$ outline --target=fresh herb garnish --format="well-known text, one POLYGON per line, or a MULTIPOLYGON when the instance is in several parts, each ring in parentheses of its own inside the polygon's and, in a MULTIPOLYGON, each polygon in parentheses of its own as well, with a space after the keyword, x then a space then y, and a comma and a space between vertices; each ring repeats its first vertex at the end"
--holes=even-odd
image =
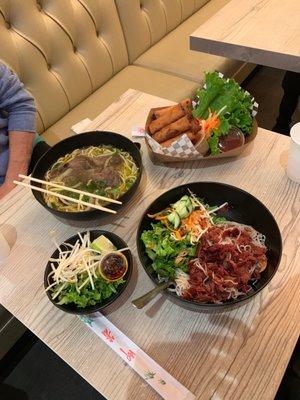
POLYGON ((220 120, 220 126, 214 130, 208 142, 210 147, 211 153, 215 154, 219 153, 218 142, 220 136, 226 135, 231 127, 235 127, 241 130, 246 135, 250 135, 252 131, 252 117, 251 113, 252 101, 250 95, 241 88, 235 80, 231 79, 225 79, 220 77, 217 72, 209 72, 205 74, 205 84, 203 88, 199 89, 196 94, 197 104, 193 111, 194 118, 204 119, 208 118, 210 112, 216 112, 220 120))

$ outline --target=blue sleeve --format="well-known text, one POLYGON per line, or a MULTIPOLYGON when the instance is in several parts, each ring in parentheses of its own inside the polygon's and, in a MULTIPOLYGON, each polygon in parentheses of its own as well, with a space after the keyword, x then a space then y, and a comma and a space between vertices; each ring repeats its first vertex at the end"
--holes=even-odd
POLYGON ((36 111, 34 101, 31 95, 25 90, 23 85, 15 74, 5 65, 0 63, 0 109, 6 111, 8 116, 8 131, 21 131, 36 132, 36 111))

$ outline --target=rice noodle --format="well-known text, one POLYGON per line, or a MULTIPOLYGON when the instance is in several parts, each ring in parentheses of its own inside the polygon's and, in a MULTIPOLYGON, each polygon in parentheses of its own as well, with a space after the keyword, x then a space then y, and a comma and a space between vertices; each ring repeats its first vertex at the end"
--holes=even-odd
POLYGON ((176 294, 180 297, 182 297, 185 292, 190 289, 189 279, 189 275, 182 271, 181 269, 177 269, 176 272, 176 276, 175 281, 176 285, 175 290, 176 294))

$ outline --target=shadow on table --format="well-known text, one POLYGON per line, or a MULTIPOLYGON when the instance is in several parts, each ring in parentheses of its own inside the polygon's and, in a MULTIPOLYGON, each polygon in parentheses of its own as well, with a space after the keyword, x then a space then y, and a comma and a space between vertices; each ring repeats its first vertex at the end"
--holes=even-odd
POLYGON ((29 400, 29 399, 26 393, 22 390, 18 389, 6 384, 1 383, 0 386, 0 396, 1 400, 29 400))
POLYGON ((17 239, 17 231, 14 226, 13 226, 9 224, 1 224, 0 226, 0 230, 2 234, 6 240, 10 247, 12 249, 17 239))
POLYGON ((275 400, 300 400, 300 338, 299 338, 292 356, 282 381, 279 389, 275 398, 275 400))
MULTIPOLYGON (((222 382, 226 381, 230 383, 233 388, 239 383, 235 381, 235 377, 230 375, 230 367, 236 355, 232 345, 232 336, 239 342, 243 342, 250 333, 250 327, 238 320, 230 317, 228 313, 207 315, 203 313, 203 319, 207 319, 205 328, 210 326, 212 332, 219 331, 219 334, 210 334, 203 332, 197 332, 197 325, 194 331, 190 335, 188 341, 183 342, 175 341, 170 337, 170 341, 159 341, 159 333, 158 331, 157 342, 144 350, 152 358, 182 384, 193 393, 197 393, 197 399, 201 399, 216 398, 221 399, 223 393, 218 392, 217 386, 222 386, 222 382), (205 368, 201 368, 201 363, 205 364, 205 368)), ((159 397, 153 389, 135 373, 132 372, 133 376, 126 393, 126 398, 131 399, 147 400, 158 399, 159 397)), ((176 326, 172 326, 172 318, 170 314, 170 331, 176 331, 176 326)), ((194 314, 187 314, 185 318, 192 318, 194 314)), ((153 310, 149 309, 146 313, 152 315, 153 310)), ((156 303, 159 303, 166 300, 159 299, 156 303)), ((180 322, 184 325, 184 319, 180 322)))

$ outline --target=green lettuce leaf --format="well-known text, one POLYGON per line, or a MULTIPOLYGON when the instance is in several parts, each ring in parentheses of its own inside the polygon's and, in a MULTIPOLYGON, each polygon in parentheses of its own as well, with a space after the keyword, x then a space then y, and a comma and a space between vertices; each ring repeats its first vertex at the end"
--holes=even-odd
POLYGON ((221 135, 225 135, 231 127, 236 127, 242 131, 246 136, 252 133, 252 121, 251 108, 252 104, 250 95, 243 90, 233 79, 226 79, 219 77, 218 72, 209 72, 205 74, 205 87, 198 89, 196 96, 198 104, 193 111, 194 118, 206 119, 209 114, 209 110, 218 113, 221 123, 220 127, 214 131, 209 141, 210 150, 212 154, 217 154, 219 151, 218 146, 218 139, 221 135))
POLYGON ((187 272, 188 261, 195 254, 196 246, 190 244, 189 237, 187 237, 181 241, 177 241, 172 238, 171 233, 161 222, 151 224, 153 229, 142 232, 141 239, 144 243, 147 254, 152 261, 152 266, 159 276, 173 279, 175 276, 175 271, 177 267, 187 272), (179 263, 175 261, 176 257, 183 251, 187 251, 187 256, 182 258, 179 263))
POLYGON ((223 89, 224 83, 223 79, 219 77, 218 73, 212 72, 207 72, 205 75, 205 81, 206 89, 202 88, 197 90, 196 95, 198 101, 198 105, 193 111, 194 117, 203 119, 207 118, 209 113, 208 109, 213 101, 219 96, 223 89))

